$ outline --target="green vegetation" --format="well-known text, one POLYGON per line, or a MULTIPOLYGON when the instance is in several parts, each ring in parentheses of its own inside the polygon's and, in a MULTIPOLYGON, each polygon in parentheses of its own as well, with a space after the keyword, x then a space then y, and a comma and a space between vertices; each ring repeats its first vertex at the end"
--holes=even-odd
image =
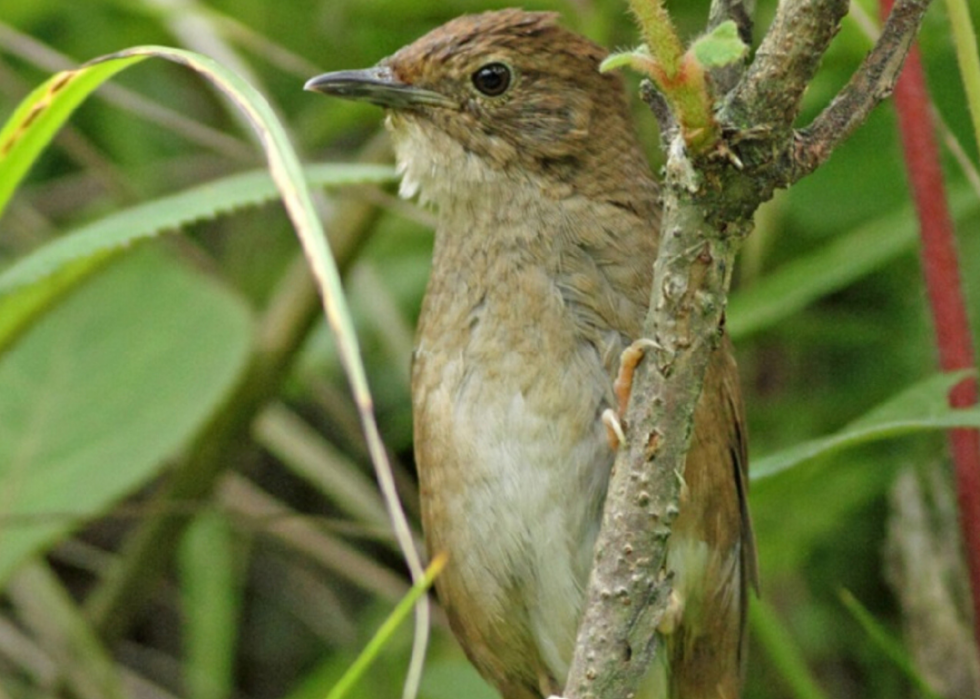
MULTIPOLYGON (((373 410, 412 529, 417 532, 408 390, 412 329, 426 279, 431 243, 430 215, 393 197, 394 173, 380 139, 381 110, 302 92, 304 80, 322 71, 368 66, 454 15, 508 5, 497 0, 294 0, 287 4, 248 0, 170 3, 134 0, 6 2, 0 20, 0 697, 325 698, 413 584, 373 472, 361 420, 373 410), (139 44, 151 49, 85 70, 66 83, 56 72, 139 44), (332 335, 297 241, 297 230, 327 293, 332 335), (331 280, 335 266, 344 281, 346 304, 331 280), (326 255, 319 220, 334 253, 326 255)), ((891 105, 885 105, 822 169, 764 207, 741 257, 728 320, 742 367, 755 476, 750 497, 760 552, 763 600, 753 611, 747 698, 920 696, 927 681, 939 696, 957 696, 953 669, 913 670, 921 646, 894 587, 903 537, 915 534, 893 490, 898 476, 912 468, 929 487, 930 520, 938 532, 955 531, 949 495, 933 484, 950 480, 944 426, 980 424, 980 410, 953 412, 944 406, 950 378, 936 375, 936 354, 916 250, 915 230, 891 105)), ((975 329, 980 323, 980 194, 959 157, 976 166, 979 157, 944 7, 937 3, 926 19, 921 44, 932 95, 943 125, 945 173, 959 233, 961 273, 975 329)), ((425 699, 494 696, 465 661, 436 610, 420 695, 425 699)), ((865 14, 847 19, 807 97, 803 124, 843 85, 871 43, 865 31, 878 8, 866 2, 865 14)), ((614 48, 639 43, 623 0, 523 2, 525 8, 559 10, 567 24, 614 48)), ((414 632, 410 619, 393 632, 347 697, 399 697, 408 670, 414 632)), ((961 621, 967 608, 961 575, 939 554, 921 566, 950 584, 942 611, 961 621)), ((670 2, 672 17, 686 43, 704 27, 708 2, 670 2)), ((635 115, 653 163, 660 162, 654 118, 637 98, 635 115)), ((758 27, 765 27, 775 3, 759 7, 758 27)))

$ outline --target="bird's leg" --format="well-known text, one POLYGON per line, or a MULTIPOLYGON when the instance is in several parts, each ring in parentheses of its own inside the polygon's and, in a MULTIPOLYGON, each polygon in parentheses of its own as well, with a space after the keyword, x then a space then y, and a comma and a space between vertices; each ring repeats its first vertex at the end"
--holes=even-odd
POLYGON ((607 436, 612 450, 617 450, 619 446, 625 442, 625 436, 622 426, 622 419, 625 414, 631 392, 634 373, 639 363, 648 349, 660 349, 659 345, 652 339, 642 338, 635 341, 621 353, 619 370, 613 385, 614 394, 617 400, 617 410, 609 408, 603 411, 601 418, 607 430, 607 436))

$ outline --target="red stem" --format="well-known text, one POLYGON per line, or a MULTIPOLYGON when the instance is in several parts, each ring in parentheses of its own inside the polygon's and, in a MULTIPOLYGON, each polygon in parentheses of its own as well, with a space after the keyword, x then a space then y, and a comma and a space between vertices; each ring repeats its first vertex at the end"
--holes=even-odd
MULTIPOLYGON (((908 176, 920 224, 922 266, 934 324, 940 364, 943 372, 973 368, 975 364, 966 306, 962 293, 953 224, 945 194, 934 125, 918 47, 913 45, 895 89, 894 95, 908 176)), ((948 434, 954 462, 960 524, 968 568, 973 602, 974 635, 980 646, 980 431, 973 429, 954 429, 948 434)), ((975 405, 979 399, 976 377, 962 380, 950 393, 949 400, 953 407, 962 408, 975 405)), ((880 0, 881 12, 888 13, 894 0, 880 0)))

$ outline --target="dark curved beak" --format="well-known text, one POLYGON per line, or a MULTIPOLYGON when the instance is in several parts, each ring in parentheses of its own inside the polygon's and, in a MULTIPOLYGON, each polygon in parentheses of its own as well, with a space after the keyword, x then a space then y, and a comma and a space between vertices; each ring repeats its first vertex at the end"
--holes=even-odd
POLYGON ((358 101, 363 101, 387 108, 400 109, 419 107, 453 107, 457 104, 440 93, 416 87, 397 79, 389 67, 381 65, 366 69, 340 71, 322 74, 311 79, 303 86, 306 90, 358 101))

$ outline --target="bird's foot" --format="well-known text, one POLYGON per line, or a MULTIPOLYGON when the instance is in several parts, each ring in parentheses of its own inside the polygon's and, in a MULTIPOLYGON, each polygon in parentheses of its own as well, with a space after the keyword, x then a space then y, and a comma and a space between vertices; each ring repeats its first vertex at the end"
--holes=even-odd
POLYGON ((637 366, 648 349, 661 349, 659 345, 652 339, 642 338, 635 341, 621 353, 619 370, 613 385, 613 389, 617 402, 617 410, 607 409, 603 411, 601 418, 607 430, 607 436, 612 450, 617 450, 619 446, 625 442, 625 436, 622 425, 622 418, 625 414, 632 388, 633 377, 637 366))

